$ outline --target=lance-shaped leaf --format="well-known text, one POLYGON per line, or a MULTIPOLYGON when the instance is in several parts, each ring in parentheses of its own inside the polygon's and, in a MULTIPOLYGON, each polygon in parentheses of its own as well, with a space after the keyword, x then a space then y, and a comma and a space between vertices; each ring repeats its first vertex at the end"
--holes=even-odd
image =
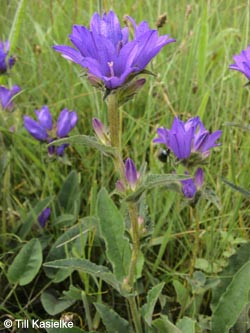
POLYGON ((88 147, 96 149, 103 153, 105 155, 110 155, 114 156, 116 153, 116 149, 110 146, 104 145, 99 142, 95 137, 84 135, 76 135, 65 138, 56 140, 55 140, 51 143, 48 146, 55 145, 57 146, 63 144, 68 143, 72 145, 84 145, 88 147))
POLYGON ((130 331, 129 323, 118 314, 112 309, 107 306, 103 304, 98 303, 94 303, 95 306, 106 328, 108 333, 118 333, 116 332, 123 333, 129 333, 130 331))
POLYGON ((152 316, 154 311, 155 305, 160 295, 164 285, 164 283, 160 283, 152 288, 148 293, 147 298, 147 303, 142 306, 141 311, 143 317, 146 322, 149 326, 151 326, 152 320, 152 316))
POLYGON ((109 260, 112 265, 114 274, 119 281, 123 281, 123 280, 128 274, 128 270, 131 257, 131 252, 130 245, 128 239, 124 235, 125 231, 125 227, 123 218, 120 212, 111 199, 108 194, 104 188, 99 191, 97 202, 97 212, 99 219, 99 226, 100 232, 105 242, 106 248, 106 253, 109 260))
POLYGON ((136 201, 141 197, 142 193, 153 188, 165 186, 165 187, 176 191, 179 192, 181 191, 180 182, 181 180, 185 180, 191 177, 186 175, 164 174, 148 174, 145 179, 141 185, 137 187, 136 191, 126 197, 125 201, 136 201))
POLYGON ((76 258, 67 258, 69 259, 54 260, 56 261, 47 262, 43 264, 45 267, 66 269, 72 271, 80 271, 88 274, 94 277, 96 277, 100 278, 108 284, 118 291, 120 291, 119 283, 115 277, 110 270, 103 266, 94 264, 88 260, 84 259, 76 258))
POLYGON ((217 306, 214 310, 212 317, 212 328, 211 333, 228 333, 230 328, 235 324, 245 306, 248 304, 248 296, 250 289, 249 281, 250 273, 250 260, 243 265, 233 278, 231 282, 228 286, 224 294, 220 298, 217 306))

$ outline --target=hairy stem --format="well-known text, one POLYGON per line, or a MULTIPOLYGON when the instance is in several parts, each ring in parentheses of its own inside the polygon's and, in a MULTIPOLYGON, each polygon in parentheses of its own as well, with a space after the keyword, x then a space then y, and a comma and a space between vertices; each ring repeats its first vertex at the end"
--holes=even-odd
POLYGON ((193 255, 190 270, 190 275, 192 276, 194 271, 195 263, 199 247, 199 239, 200 229, 199 222, 196 209, 191 207, 190 215, 192 220, 195 219, 195 238, 193 250, 193 255))
POLYGON ((133 244, 132 251, 132 255, 130 263, 128 279, 128 285, 132 290, 133 286, 134 278, 136 270, 136 266, 139 252, 140 244, 139 234, 138 223, 138 215, 137 208, 135 203, 129 203, 129 206, 128 206, 131 224, 132 232, 132 240, 133 244))
POLYGON ((117 148, 120 153, 120 131, 119 112, 119 108, 117 98, 115 93, 110 93, 108 97, 107 96, 108 110, 109 126, 110 130, 110 134, 111 144, 113 147, 117 148))

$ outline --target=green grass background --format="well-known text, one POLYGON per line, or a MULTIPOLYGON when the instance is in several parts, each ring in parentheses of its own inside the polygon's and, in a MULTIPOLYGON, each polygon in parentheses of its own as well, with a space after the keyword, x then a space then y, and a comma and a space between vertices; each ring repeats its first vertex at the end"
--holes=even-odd
MULTIPOLYGON (((167 34, 175 38, 177 42, 166 46, 147 68, 158 76, 147 78, 147 83, 135 99, 122 107, 124 158, 129 157, 133 158, 138 168, 145 159, 152 174, 163 172, 163 166, 157 159, 157 149, 152 143, 158 126, 170 127, 175 114, 185 119, 199 115, 207 128, 212 131, 222 128, 221 146, 214 149, 205 168, 205 182, 218 196, 217 205, 203 199, 198 205, 196 218, 188 206, 183 207, 183 199, 177 194, 161 189, 155 189, 148 196, 148 207, 151 219, 156 226, 151 242, 147 249, 146 267, 167 280, 189 273, 194 241, 195 224, 197 219, 200 227, 199 244, 196 267, 204 269, 207 273, 216 274, 239 243, 249 240, 250 215, 249 200, 222 182, 223 177, 246 189, 250 189, 250 133, 240 128, 226 125, 230 122, 248 126, 250 122, 249 103, 249 88, 243 86, 247 80, 242 74, 228 69, 234 54, 238 53, 250 43, 249 29, 250 2, 231 0, 227 1, 139 0, 115 1, 45 0, 28 0, 21 24, 20 33, 14 51, 17 61, 8 77, 0 78, 5 85, 19 84, 23 92, 15 98, 15 109, 13 113, 1 111, 1 144, 0 148, 1 170, 0 216, 3 240, 14 238, 14 231, 35 204, 48 196, 57 194, 64 179, 72 169, 76 169, 80 179, 82 195, 81 217, 94 213, 96 194, 101 185, 113 190, 116 178, 111 162, 97 152, 85 147, 69 147, 65 157, 61 159, 47 157, 46 147, 35 141, 23 127, 22 115, 34 116, 34 109, 38 109, 43 105, 48 105, 55 119, 64 107, 77 111, 79 118, 77 128, 71 133, 93 135, 92 117, 98 117, 107 124, 107 110, 101 94, 89 85, 80 66, 68 62, 51 48, 56 44, 70 44, 68 38, 73 24, 88 25, 94 11, 114 9, 121 21, 126 13, 138 21, 147 20, 151 28, 155 27, 158 16, 167 13, 167 22, 159 31, 160 35, 167 34), (15 125, 14 134, 8 132, 8 128, 15 125)), ((8 38, 18 1, 1 0, 0 37, 3 41, 8 38)), ((13 250, 5 247, 1 257, 2 262, 6 261, 7 254, 13 250)), ((145 279, 149 285, 155 280, 149 272, 145 279)))

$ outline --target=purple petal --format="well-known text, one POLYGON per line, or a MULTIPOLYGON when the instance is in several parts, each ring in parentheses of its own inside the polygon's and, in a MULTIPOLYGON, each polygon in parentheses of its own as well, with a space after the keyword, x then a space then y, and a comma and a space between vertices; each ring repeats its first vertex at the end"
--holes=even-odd
POLYGON ((24 116, 24 126, 31 135, 38 140, 43 141, 47 139, 48 137, 48 135, 45 128, 40 124, 28 116, 24 116))
POLYGON ((132 190, 134 190, 136 186, 138 180, 138 176, 137 172, 136 167, 132 159, 128 158, 125 163, 125 175, 126 179, 132 190))
POLYGON ((63 156, 65 148, 69 146, 70 145, 66 143, 64 144, 63 144, 58 147, 57 146, 56 153, 58 156, 63 156))
POLYGON ((182 185, 182 191, 185 197, 190 199, 193 198, 197 190, 194 182, 192 178, 184 180, 181 181, 182 185))
POLYGON ((38 217, 38 221, 41 227, 44 228, 46 224, 47 220, 48 220, 51 213, 51 209, 49 208, 45 208, 38 217))
POLYGON ((66 59, 74 62, 78 64, 81 64, 83 57, 80 52, 69 46, 59 45, 57 46, 53 46, 53 49, 58 52, 60 52, 62 56, 66 59))
POLYGON ((48 107, 47 106, 43 106, 40 111, 38 110, 35 111, 35 112, 40 123, 44 128, 48 130, 52 130, 53 126, 53 123, 51 114, 48 107))
POLYGON ((13 107, 12 98, 13 100, 14 95, 21 91, 20 87, 16 85, 15 85, 10 89, 5 88, 7 87, 1 86, 0 87, 0 102, 3 109, 7 109, 11 110, 13 107))
POLYGON ((57 123, 57 136, 60 138, 67 136, 70 131, 74 128, 78 120, 77 113, 73 111, 70 112, 68 109, 63 109, 65 110, 62 110, 59 116, 57 123))
POLYGON ((246 76, 249 81, 250 79, 250 44, 247 48, 247 49, 240 51, 242 52, 238 55, 235 55, 233 58, 235 62, 235 63, 230 65, 229 68, 233 70, 236 70, 241 72, 246 76))

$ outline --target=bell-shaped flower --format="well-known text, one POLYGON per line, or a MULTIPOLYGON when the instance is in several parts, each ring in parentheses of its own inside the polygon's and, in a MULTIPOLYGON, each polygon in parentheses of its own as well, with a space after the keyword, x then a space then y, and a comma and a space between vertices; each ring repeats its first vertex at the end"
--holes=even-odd
POLYGON ((139 177, 139 175, 137 171, 136 167, 132 159, 128 158, 125 162, 125 177, 127 181, 127 183, 132 191, 134 191, 136 188, 139 177))
POLYGON ((12 110, 14 106, 12 101, 13 97, 21 91, 20 87, 16 85, 15 85, 10 89, 9 89, 3 86, 0 86, 0 104, 2 108, 10 111, 12 110))
POLYGON ((182 121, 176 117, 174 121, 171 129, 167 129, 163 127, 157 129, 158 137, 153 140, 153 142, 165 144, 168 149, 172 151, 177 158, 181 160, 185 160, 189 158, 192 153, 200 153, 202 158, 207 157, 210 153, 210 149, 214 147, 220 145, 216 142, 220 137, 223 132, 219 130, 212 133, 206 130, 204 126, 199 117, 194 117, 185 122, 182 121))
POLYGON ((243 73, 247 78, 249 81, 250 79, 250 45, 248 45, 248 47, 244 50, 242 50, 240 54, 233 57, 235 63, 231 64, 229 67, 230 69, 239 71, 243 73))
MULTIPOLYGON (((39 110, 35 110, 38 121, 36 121, 28 116, 24 116, 24 126, 28 131, 35 139, 49 143, 53 142, 55 139, 67 137, 69 132, 74 128, 76 124, 78 119, 77 115, 75 111, 70 111, 67 109, 63 109, 60 113, 57 122, 53 124, 52 116, 48 107, 44 106, 39 110)), ((48 152, 51 156, 51 154, 63 155, 65 148, 69 145, 66 143, 57 147, 51 144, 48 148, 48 152)))
POLYGON ((10 46, 8 41, 4 42, 0 41, 0 74, 6 73, 8 69, 9 69, 13 66, 15 62, 15 58, 13 57, 8 57, 9 48, 10 46))
POLYGON ((63 57, 76 63, 87 69, 90 80, 96 86, 100 85, 99 79, 108 90, 114 89, 122 86, 125 82, 144 70, 147 65, 159 52, 163 46, 175 41, 167 35, 159 37, 157 30, 150 30, 146 22, 143 22, 137 27, 133 19, 129 18, 133 24, 135 29, 135 38, 129 41, 129 32, 127 27, 122 29, 115 13, 112 11, 105 13, 102 17, 97 13, 94 14, 90 23, 90 30, 83 26, 73 25, 72 33, 69 37, 74 47, 63 45, 54 46, 54 50, 61 53, 63 57))
MULTIPOLYGON (((185 197, 190 199, 194 197, 197 191, 200 191, 202 187, 204 180, 204 173, 202 168, 198 168, 193 178, 186 179, 181 181, 182 187, 182 191, 185 197)), ((186 174, 188 175, 187 171, 186 174)))

